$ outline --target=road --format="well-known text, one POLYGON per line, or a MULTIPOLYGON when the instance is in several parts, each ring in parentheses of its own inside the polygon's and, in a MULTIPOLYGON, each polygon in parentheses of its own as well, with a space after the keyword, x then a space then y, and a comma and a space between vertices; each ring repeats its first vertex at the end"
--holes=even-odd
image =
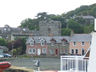
MULTIPOLYGON (((40 70, 60 70, 60 59, 58 58, 35 58, 35 60, 40 60, 40 70)), ((13 66, 17 66, 29 68, 33 69, 37 69, 38 68, 34 66, 34 58, 16 58, 14 59, 9 61, 13 66)))

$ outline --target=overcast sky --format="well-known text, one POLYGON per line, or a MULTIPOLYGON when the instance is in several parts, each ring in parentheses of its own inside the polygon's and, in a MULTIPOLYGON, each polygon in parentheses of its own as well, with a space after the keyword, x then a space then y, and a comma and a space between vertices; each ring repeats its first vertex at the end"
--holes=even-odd
POLYGON ((65 13, 71 10, 75 10, 73 9, 80 7, 82 5, 88 5, 96 3, 96 0, 0 0, 0 27, 2 27, 7 24, 12 27, 16 27, 20 25, 21 21, 27 18, 33 18, 38 14, 36 13, 43 12, 48 12, 50 14, 60 14, 65 13))

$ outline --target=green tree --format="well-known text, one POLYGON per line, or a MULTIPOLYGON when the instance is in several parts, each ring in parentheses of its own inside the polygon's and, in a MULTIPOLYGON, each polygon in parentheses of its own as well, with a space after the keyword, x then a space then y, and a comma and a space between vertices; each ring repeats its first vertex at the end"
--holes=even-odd
POLYGON ((90 24, 92 25, 85 26, 84 29, 84 33, 91 33, 94 29, 94 25, 90 24))
POLYGON ((42 13, 38 13, 36 17, 38 18, 36 19, 43 20, 48 18, 48 16, 47 12, 40 12, 42 13))
POLYGON ((70 36, 71 32, 71 29, 67 28, 63 28, 61 31, 61 35, 64 36, 70 36))
POLYGON ((0 39, 0 45, 2 46, 6 46, 7 45, 7 41, 5 39, 1 38, 0 39))
POLYGON ((83 33, 83 26, 78 23, 72 19, 71 18, 68 22, 68 28, 72 29, 74 32, 75 33, 83 33))
POLYGON ((36 30, 34 29, 38 30, 39 28, 38 23, 38 19, 34 19, 28 18, 26 19, 21 22, 21 26, 19 27, 25 28, 29 28, 31 30, 36 30))

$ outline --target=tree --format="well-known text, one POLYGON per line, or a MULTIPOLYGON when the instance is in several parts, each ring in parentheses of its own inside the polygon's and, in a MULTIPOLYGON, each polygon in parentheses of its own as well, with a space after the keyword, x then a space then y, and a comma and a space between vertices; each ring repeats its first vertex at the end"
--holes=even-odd
POLYGON ((40 12, 42 13, 38 13, 36 17, 38 18, 36 19, 43 20, 45 19, 48 18, 48 14, 45 12, 40 12))
POLYGON ((19 27, 25 28, 29 28, 31 30, 36 30, 34 29, 38 30, 39 28, 38 23, 38 19, 34 19, 28 18, 26 19, 21 22, 21 26, 19 27))
POLYGON ((61 35, 64 36, 70 36, 71 32, 71 29, 67 28, 63 28, 61 31, 61 35))
POLYGON ((0 45, 2 46, 6 46, 7 45, 7 41, 5 39, 1 38, 0 39, 0 45))
POLYGON ((24 54, 26 50, 26 39, 24 38, 21 39, 18 39, 14 41, 8 43, 7 48, 8 46, 9 50, 13 50, 16 49, 15 53, 18 49, 20 52, 19 54, 24 54), (20 48, 20 49, 19 50, 19 48, 20 48))
POLYGON ((83 33, 83 26, 78 23, 72 19, 71 18, 68 22, 68 28, 72 29, 74 32, 75 33, 83 33))
POLYGON ((92 23, 91 25, 85 26, 84 29, 84 33, 91 33, 94 29, 94 25, 92 23))

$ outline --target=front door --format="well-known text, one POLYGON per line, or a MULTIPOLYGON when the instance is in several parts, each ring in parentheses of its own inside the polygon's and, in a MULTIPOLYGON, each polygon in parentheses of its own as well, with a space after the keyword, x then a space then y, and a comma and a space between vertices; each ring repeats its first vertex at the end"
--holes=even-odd
POLYGON ((41 49, 37 49, 37 55, 40 55, 41 53, 41 49))
POLYGON ((58 49, 56 49, 55 52, 56 55, 58 55, 58 49))

